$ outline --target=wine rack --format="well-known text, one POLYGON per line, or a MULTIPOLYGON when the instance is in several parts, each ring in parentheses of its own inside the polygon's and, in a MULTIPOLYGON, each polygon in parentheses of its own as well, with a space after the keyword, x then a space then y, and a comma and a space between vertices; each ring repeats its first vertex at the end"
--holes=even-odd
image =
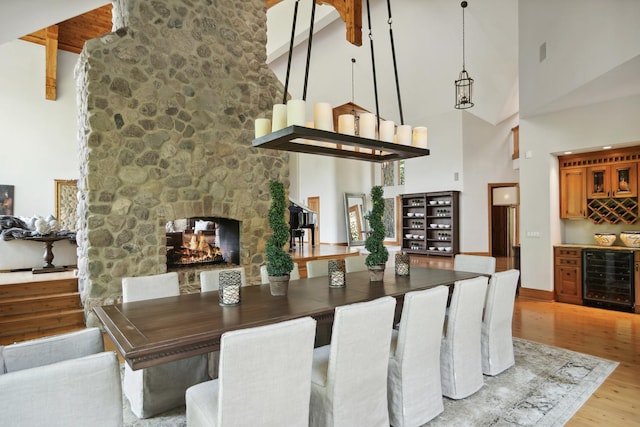
POLYGON ((587 202, 587 218, 597 225, 604 222, 611 224, 623 223, 626 224, 632 224, 636 222, 638 218, 638 198, 607 198, 605 199, 589 199, 587 202))

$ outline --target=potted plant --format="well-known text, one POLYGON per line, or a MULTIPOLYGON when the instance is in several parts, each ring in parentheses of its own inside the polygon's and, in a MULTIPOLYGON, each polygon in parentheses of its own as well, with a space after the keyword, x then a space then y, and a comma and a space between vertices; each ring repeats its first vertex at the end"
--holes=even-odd
POLYGON ((275 296, 287 294, 290 272, 293 270, 294 264, 290 254, 282 249, 289 239, 289 232, 287 224, 285 221, 285 193, 283 183, 273 180, 270 183, 270 192, 272 203, 268 213, 268 219, 272 234, 266 245, 267 270, 269 278, 271 294, 275 296))
POLYGON ((385 265, 388 259, 388 251, 384 244, 384 238, 385 230, 382 220, 384 209, 383 190, 381 186, 375 186, 371 188, 372 210, 366 217, 368 219, 371 231, 365 242, 365 248, 369 253, 366 258, 365 263, 368 267, 370 272, 370 282, 380 282, 383 280, 385 265))

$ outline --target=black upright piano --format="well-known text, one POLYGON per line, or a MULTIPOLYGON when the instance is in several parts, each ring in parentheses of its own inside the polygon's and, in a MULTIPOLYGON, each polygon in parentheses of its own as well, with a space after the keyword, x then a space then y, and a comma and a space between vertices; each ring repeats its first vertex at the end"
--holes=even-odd
POLYGON ((311 229, 311 239, 312 247, 315 247, 315 229, 317 218, 317 214, 306 206, 300 203, 289 200, 290 202, 289 208, 290 214, 290 218, 289 222, 290 228, 290 251, 296 246, 295 242, 296 238, 302 238, 304 231, 303 229, 311 229))

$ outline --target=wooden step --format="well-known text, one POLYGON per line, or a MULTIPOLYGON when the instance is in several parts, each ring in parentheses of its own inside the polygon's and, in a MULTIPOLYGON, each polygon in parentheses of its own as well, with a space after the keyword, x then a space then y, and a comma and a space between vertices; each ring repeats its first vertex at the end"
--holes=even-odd
POLYGON ((47 336, 52 336, 75 331, 80 330, 85 328, 84 324, 80 325, 76 325, 66 326, 48 329, 44 331, 35 331, 20 333, 13 335, 6 336, 4 337, 0 336, 0 345, 7 345, 12 344, 18 342, 41 338, 47 336))
POLYGON ((84 310, 80 308, 72 310, 57 310, 49 312, 33 314, 22 314, 11 316, 7 316, 0 319, 0 337, 7 337, 15 335, 36 332, 42 332, 42 336, 49 335, 49 331, 56 328, 84 325, 84 310))
POLYGON ((74 277, 66 278, 54 280, 39 280, 34 278, 34 280, 29 282, 5 284, 0 285, 0 299, 9 298, 14 298, 38 295, 48 295, 60 293, 65 293, 78 292, 78 280, 74 277))
POLYGON ((24 297, 8 298, 0 299, 0 320, 4 317, 30 313, 31 314, 50 311, 71 310, 81 308, 80 296, 78 292, 71 292, 67 293, 61 293, 53 295, 41 295, 24 297))

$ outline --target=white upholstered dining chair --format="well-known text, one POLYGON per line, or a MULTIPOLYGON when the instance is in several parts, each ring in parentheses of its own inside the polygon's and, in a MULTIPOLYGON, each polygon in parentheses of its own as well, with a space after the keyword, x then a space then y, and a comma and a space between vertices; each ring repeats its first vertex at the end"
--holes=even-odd
MULTIPOLYGON (((239 271, 241 279, 241 286, 247 286, 244 267, 236 267, 232 268, 218 268, 210 270, 202 271, 200 275, 201 292, 219 291, 220 273, 224 271, 239 271)), ((208 374, 209 378, 213 379, 218 377, 219 353, 218 351, 214 351, 208 354, 208 374)))
POLYGON ((445 285, 425 290, 405 293, 399 329, 393 331, 388 376, 388 402, 390 422, 393 427, 421 426, 444 411, 440 373, 440 348, 447 301, 449 290, 445 285))
POLYGON ((499 374, 515 364, 512 336, 512 322, 515 297, 519 275, 519 270, 512 269, 510 270, 496 273, 491 277, 487 291, 481 333, 482 367, 484 374, 494 376, 499 374))
POLYGON ((16 427, 87 427, 119 427, 123 425, 122 391, 118 359, 114 352, 101 352, 99 353, 18 370, 0 375, 0 425, 16 427))
MULTIPOLYGON (((261 265, 260 268, 261 280, 261 284, 268 284, 269 282, 269 277, 266 265, 261 265)), ((290 280, 299 280, 300 278, 299 267, 297 262, 294 262, 294 267, 292 271, 290 273, 290 280)))
POLYGON ((366 266, 365 261, 368 255, 358 255, 352 256, 345 257, 345 264, 346 272, 348 273, 362 271, 367 271, 368 267, 366 266))
POLYGON ((328 276, 328 259, 320 259, 318 260, 312 260, 306 262, 307 276, 309 278, 328 276))
POLYGON ((338 307, 335 310, 331 344, 314 349, 314 355, 311 388, 310 426, 346 426, 389 427, 389 417, 387 403, 387 375, 392 327, 396 301, 391 297, 383 297, 375 300, 338 307))
MULTIPOLYGON (((130 403, 132 412, 139 418, 147 418, 184 404, 186 388, 209 379, 207 369, 207 355, 200 355, 134 371, 125 363, 123 386, 124 393, 130 403)), ((157 275, 138 277, 127 277, 122 279, 123 293, 123 302, 125 303, 157 298, 179 296, 179 285, 177 273, 171 272, 157 275)))
POLYGON ((4 372, 13 372, 82 357, 102 352, 104 351, 103 335, 99 328, 94 327, 57 335, 11 344, 0 349, 0 374, 4 372))
POLYGON ((188 427, 215 426, 222 427, 226 426, 295 427, 308 425, 311 368, 316 321, 309 317, 269 325, 232 331, 222 335, 220 343, 220 357, 219 378, 190 387, 186 392, 186 418, 188 427))
POLYGON ((496 267, 496 261, 495 257, 487 256, 474 255, 460 254, 456 254, 454 258, 454 270, 470 272, 488 275, 495 273, 496 267))
POLYGON ((227 271, 239 271, 241 275, 241 286, 246 286, 246 280, 244 267, 234 267, 232 268, 218 268, 210 270, 202 271, 200 275, 201 292, 218 291, 219 289, 219 282, 220 272, 227 271))
POLYGON ((454 399, 462 399, 478 391, 484 385, 481 357, 481 334, 482 316, 488 280, 484 275, 474 278, 455 282, 448 313, 445 331, 441 346, 441 371, 442 391, 444 396, 454 399))

